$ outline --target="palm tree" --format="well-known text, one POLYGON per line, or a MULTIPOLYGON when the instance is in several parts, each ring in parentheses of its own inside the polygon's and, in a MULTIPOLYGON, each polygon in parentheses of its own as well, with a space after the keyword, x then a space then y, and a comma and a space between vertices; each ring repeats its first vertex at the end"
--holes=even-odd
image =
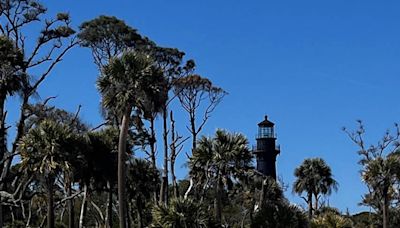
POLYGON ((97 131, 88 132, 85 136, 87 139, 87 147, 81 154, 81 163, 72 166, 75 167, 73 179, 74 181, 79 183, 81 189, 83 189, 83 197, 81 201, 81 208, 79 222, 79 227, 84 227, 86 222, 87 206, 93 203, 88 196, 96 190, 107 192, 108 197, 107 202, 106 216, 103 221, 108 227, 112 227, 112 204, 113 192, 117 177, 117 156, 118 138, 119 132, 117 128, 112 127, 108 127, 97 131))
MULTIPOLYGON (((105 222, 108 228, 111 228, 113 224, 112 218, 113 210, 113 195, 117 180, 117 160, 118 140, 119 133, 118 128, 112 127, 108 127, 95 132, 89 132, 88 136, 90 143, 90 149, 85 154, 87 162, 87 167, 77 174, 83 175, 80 179, 89 179, 86 183, 82 183, 83 185, 88 184, 91 182, 95 184, 97 189, 105 189, 108 195, 106 211, 105 222), (89 175, 85 174, 86 169, 89 175), (94 181, 90 181, 91 178, 94 181)), ((131 148, 131 145, 127 144, 128 152, 131 148)))
POLYGON ((385 228, 389 227, 389 210, 390 204, 394 197, 395 191, 394 186, 398 180, 399 176, 400 159, 397 154, 393 153, 385 157, 378 157, 374 159, 367 162, 365 168, 362 172, 362 177, 365 182, 370 186, 373 192, 367 196, 370 196, 364 200, 368 203, 375 201, 377 202, 378 209, 382 215, 382 219, 383 227, 385 228))
POLYGON ((311 228, 345 228, 354 227, 352 220, 348 217, 343 216, 336 208, 333 208, 325 207, 319 215, 311 221, 311 228))
POLYGON ((63 170, 68 170, 70 166, 68 163, 68 156, 69 154, 66 148, 72 143, 75 137, 67 126, 50 120, 44 120, 34 128, 30 129, 26 135, 21 140, 18 148, 21 154, 22 163, 22 167, 39 174, 44 180, 44 185, 47 190, 47 223, 49 228, 54 228, 54 193, 53 191, 56 178, 61 174, 63 170))
POLYGON ((128 191, 129 203, 133 202, 137 212, 137 219, 138 225, 136 226, 141 228, 146 227, 144 215, 146 211, 145 205, 146 206, 145 202, 152 197, 152 193, 159 187, 160 181, 160 176, 158 170, 152 166, 151 162, 148 162, 142 159, 130 159, 127 171, 128 175, 128 183, 127 187, 128 191))
POLYGON ((208 216, 207 211, 203 208, 201 204, 196 203, 194 200, 190 199, 177 198, 173 198, 170 202, 168 206, 161 204, 155 206, 152 213, 153 217, 153 221, 150 227, 157 228, 196 228, 217 227, 208 216))
POLYGON ((144 53, 133 51, 123 53, 121 57, 112 59, 109 64, 104 67, 102 73, 97 82, 98 89, 102 95, 102 103, 105 108, 117 114, 122 120, 120 126, 120 130, 118 148, 118 191, 120 224, 120 228, 126 228, 126 223, 127 213, 125 204, 126 200, 126 144, 128 133, 130 126, 130 119, 133 109, 140 111, 142 106, 148 98, 148 94, 157 91, 162 91, 157 82, 162 80, 162 73, 154 65, 154 61, 144 53))
POLYGON ((217 222, 221 223, 222 217, 222 197, 224 189, 224 186, 230 185, 243 176, 244 172, 251 168, 252 155, 249 149, 246 137, 241 134, 234 134, 221 130, 217 130, 213 138, 205 137, 204 136, 199 140, 197 148, 193 151, 193 155, 189 163, 191 170, 191 176, 196 180, 197 185, 201 184, 204 190, 208 186, 213 184, 215 188, 215 214, 217 222))
POLYGON ((296 168, 294 174, 297 179, 295 181, 293 185, 293 192, 294 192, 300 195, 304 192, 306 192, 308 198, 303 198, 308 204, 308 214, 310 220, 313 214, 313 210, 316 212, 318 209, 318 201, 321 195, 329 195, 332 190, 337 190, 338 183, 333 178, 332 173, 330 167, 326 164, 324 160, 320 158, 313 158, 304 160, 300 166, 296 168), (314 195, 315 201, 314 210, 312 204, 313 199, 312 198, 314 195))

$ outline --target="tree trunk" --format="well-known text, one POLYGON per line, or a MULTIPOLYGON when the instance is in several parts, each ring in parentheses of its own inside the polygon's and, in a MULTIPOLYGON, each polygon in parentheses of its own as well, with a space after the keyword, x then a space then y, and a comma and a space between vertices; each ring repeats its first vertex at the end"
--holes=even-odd
POLYGON ((153 168, 156 168, 156 152, 155 148, 156 138, 155 128, 154 123, 155 125, 155 120, 154 116, 151 116, 150 123, 150 136, 151 134, 150 147, 151 151, 150 152, 151 164, 153 168))
MULTIPOLYGON (((6 133, 5 122, 6 114, 4 113, 5 97, 2 97, 1 95, 0 100, 0 161, 3 161, 3 159, 6 153, 7 148, 6 139, 6 133)), ((0 166, 2 168, 3 166, 3 162, 0 166)))
POLYGON ((166 206, 168 202, 168 137, 167 118, 167 107, 163 107, 163 130, 164 150, 164 162, 163 169, 162 182, 160 192, 160 204, 164 203, 166 206))
POLYGON ((319 208, 318 201, 318 195, 316 194, 314 194, 314 200, 315 198, 314 207, 314 214, 318 213, 318 206, 319 208))
POLYGON ((389 218, 388 214, 389 210, 389 202, 388 195, 388 191, 385 187, 383 194, 383 211, 382 209, 383 214, 382 219, 383 217, 383 228, 388 228, 389 220, 388 222, 389 218))
POLYGON ((128 107, 123 116, 120 131, 118 147, 118 189, 119 211, 119 228, 127 228, 127 222, 126 199, 126 148, 128 132, 130 119, 131 107, 128 107))
POLYGON ((267 179, 263 179, 262 182, 261 190, 260 201, 258 202, 258 206, 260 209, 264 208, 265 196, 265 190, 266 192, 265 188, 267 179))
POLYGON ((3 227, 3 212, 2 199, 0 195, 0 197, 0 227, 3 227))
MULTIPOLYGON (((6 185, 2 184, 6 181, 5 180, 9 173, 13 158, 12 154, 16 152, 19 140, 21 139, 24 134, 25 126, 25 121, 27 117, 26 114, 25 110, 29 100, 29 96, 25 95, 24 94, 21 108, 19 121, 17 127, 17 131, 16 136, 12 145, 12 149, 11 152, 7 152, 3 155, 7 157, 6 159, 4 156, 2 166, 0 166, 2 168, 1 172, 0 181, 0 191, 6 191, 6 185)), ((4 222, 3 217, 3 208, 1 204, 0 205, 0 227, 2 227, 4 222)), ((3 109, 3 114, 4 112, 4 108, 3 109)), ((0 198, 0 202, 2 202, 1 200, 0 198)), ((3 106, 4 107, 4 103, 3 106)))
MULTIPOLYGON (((0 161, 3 161, 4 157, 6 154, 7 147, 6 138, 5 119, 4 107, 5 103, 5 98, 1 97, 0 100, 0 161)), ((1 196, 0 198, 0 227, 3 227, 3 209, 1 196)), ((4 164, 3 162, 1 166, 0 164, 0 170, 3 170, 3 164, 4 164)), ((0 190, 3 190, 3 184, 1 184, 1 188, 0 190)))
POLYGON ((179 197, 179 192, 177 183, 177 179, 175 173, 174 164, 175 166, 175 161, 171 161, 170 165, 172 180, 173 189, 174 197, 177 198, 179 197))
POLYGON ((189 186, 187 190, 184 195, 184 199, 187 199, 189 195, 189 194, 191 191, 194 185, 194 183, 193 178, 190 178, 189 182, 190 180, 189 186))
POLYGON ((192 140, 192 151, 194 151, 196 149, 197 145, 197 133, 196 128, 195 115, 195 111, 194 111, 190 113, 190 122, 191 126, 192 140))
POLYGON ((108 194, 107 210, 106 215, 106 222, 107 228, 112 228, 112 199, 113 191, 111 183, 108 181, 107 180, 108 194))
POLYGON ((33 205, 32 198, 29 202, 28 217, 26 223, 26 227, 30 227, 30 223, 32 215, 32 203, 33 205))
POLYGON ((310 221, 311 221, 313 214, 312 199, 312 194, 310 193, 308 193, 308 197, 307 201, 308 205, 308 217, 310 221))
POLYGON ((127 201, 126 201, 127 217, 127 228, 131 228, 131 213, 132 215, 131 210, 130 203, 127 201))
POLYGON ((87 186, 85 183, 83 189, 84 192, 83 199, 82 199, 80 215, 79 222, 79 228, 83 228, 84 226, 84 219, 86 214, 87 206, 87 197, 88 191, 87 186))
POLYGON ((175 162, 177 155, 176 146, 177 140, 175 134, 175 122, 173 117, 173 113, 171 110, 170 114, 171 126, 171 142, 170 161, 170 168, 172 180, 173 189, 174 197, 177 198, 179 197, 179 193, 176 179, 175 170, 175 162))
POLYGON ((215 208, 215 212, 216 222, 220 224, 221 224, 222 220, 222 191, 223 185, 221 175, 218 175, 217 180, 216 191, 215 208))
POLYGON ((47 227, 50 228, 54 228, 55 226, 54 211, 54 207, 53 190, 53 184, 52 178, 48 178, 47 182, 48 194, 47 201, 48 199, 47 216, 47 227))
MULTIPOLYGON (((74 198, 73 200, 72 198, 68 200, 68 227, 71 228, 75 228, 75 221, 74 204, 74 198)), ((71 197, 72 193, 72 190, 71 175, 67 174, 66 173, 67 177, 67 184, 66 182, 67 188, 67 197, 71 197)))
MULTIPOLYGON (((156 162, 156 150, 155 143, 156 145, 156 140, 155 125, 154 127, 155 122, 155 118, 152 114, 150 121, 150 135, 151 133, 150 147, 151 151, 150 152, 151 164, 154 169, 157 169, 156 162)), ((155 203, 158 201, 158 193, 159 189, 156 189, 153 194, 153 199, 155 203)))
POLYGON ((144 228, 143 219, 143 209, 141 199, 140 197, 137 197, 136 202, 137 211, 138 221, 139 224, 138 225, 139 228, 144 228))

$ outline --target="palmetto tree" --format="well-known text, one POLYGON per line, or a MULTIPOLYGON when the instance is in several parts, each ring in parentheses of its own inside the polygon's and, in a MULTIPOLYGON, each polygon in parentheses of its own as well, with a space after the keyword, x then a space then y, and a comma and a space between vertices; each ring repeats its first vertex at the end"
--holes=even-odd
MULTIPOLYGON (((113 193, 114 193, 117 180, 117 158, 118 142, 119 130, 115 127, 108 127, 95 132, 90 132, 87 134, 90 142, 90 149, 84 153, 87 161, 87 167, 82 167, 88 171, 82 170, 77 174, 83 176, 79 179, 84 180, 83 185, 92 184, 94 189, 103 189, 108 193, 107 206, 105 220, 107 227, 112 227, 113 223, 113 193)), ((131 146, 128 142, 127 148, 130 150, 131 146)))
POLYGON ((126 202, 126 144, 132 111, 140 111, 143 105, 148 98, 148 95, 157 91, 162 91, 158 83, 163 79, 161 71, 155 67, 154 62, 148 55, 141 52, 130 51, 123 53, 120 57, 112 59, 109 64, 104 67, 102 74, 96 82, 102 96, 102 103, 105 108, 115 114, 122 119, 120 127, 118 150, 118 189, 120 228, 125 228, 127 215, 125 202, 126 202))
POLYGON ((222 197, 224 186, 229 186, 234 181, 238 180, 242 177, 244 172, 251 168, 252 155, 249 149, 246 137, 241 134, 234 134, 221 130, 217 130, 213 138, 203 136, 198 142, 198 147, 193 151, 193 155, 189 163, 191 170, 191 175, 197 185, 204 189, 210 186, 214 186, 216 192, 215 207, 216 222, 221 222, 222 216, 222 197))
POLYGON ((304 192, 306 192, 307 196, 306 198, 302 198, 308 203, 308 211, 309 219, 311 219, 313 214, 313 210, 316 211, 318 210, 318 201, 321 195, 329 195, 332 190, 337 190, 338 183, 333 178, 333 176, 330 167, 326 164, 324 160, 320 158, 312 158, 304 160, 300 166, 296 168, 294 174, 297 179, 295 181, 293 185, 293 192, 294 192, 300 195, 304 192), (314 210, 312 204, 314 195, 315 201, 314 210))
POLYGON ((130 203, 135 204, 131 206, 135 206, 137 213, 137 220, 138 224, 137 227, 146 227, 145 221, 146 221, 145 215, 146 213, 146 201, 152 197, 152 193, 159 187, 160 181, 160 175, 157 169, 152 166, 151 162, 141 159, 134 158, 130 159, 127 171, 128 175, 127 185, 129 202, 130 203))
POLYGON ((202 206, 191 199, 173 198, 170 202, 168 206, 162 204, 155 206, 152 213, 153 215, 153 221, 150 227, 157 228, 196 228, 217 227, 208 216, 207 213, 202 206))
POLYGON ((382 217, 383 227, 388 227, 389 221, 389 212, 390 204, 394 196, 396 191, 394 187, 397 181, 399 181, 399 177, 400 159, 397 155, 393 153, 386 157, 378 157, 373 160, 366 162, 365 168, 362 172, 362 177, 365 183, 369 185, 372 191, 364 200, 365 204, 370 204, 374 201, 379 205, 375 206, 381 211, 382 217))
POLYGON ((354 227, 354 225, 352 221, 349 217, 343 216, 336 208, 324 207, 326 208, 322 208, 322 210, 320 214, 315 218, 311 221, 310 227, 313 228, 345 228, 354 227))
POLYGON ((56 178, 64 171, 70 169, 69 160, 71 145, 73 145, 77 138, 67 126, 50 120, 44 120, 33 128, 29 130, 27 134, 21 139, 18 148, 20 152, 22 161, 22 167, 34 172, 44 179, 43 185, 47 190, 48 201, 47 206, 47 219, 48 227, 50 228, 54 227, 54 208, 53 191, 56 178))

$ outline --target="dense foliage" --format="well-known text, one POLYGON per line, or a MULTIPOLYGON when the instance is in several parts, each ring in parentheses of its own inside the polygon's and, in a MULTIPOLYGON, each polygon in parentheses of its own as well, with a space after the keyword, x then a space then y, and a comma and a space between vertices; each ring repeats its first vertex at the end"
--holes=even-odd
POLYGON ((293 191, 306 201, 307 209, 289 202, 284 195, 285 184, 260 174, 254 167, 254 158, 245 135, 218 129, 213 136, 201 136, 201 132, 213 112, 228 93, 208 79, 196 73, 194 60, 185 60, 185 53, 173 47, 161 47, 137 30, 116 17, 103 15, 82 23, 77 34, 67 13, 59 13, 53 18, 48 17, 46 7, 37 0, 0 0, 0 227, 157 227, 161 228, 220 227, 399 227, 400 223, 399 193, 400 185, 400 131, 397 124, 395 134, 386 133, 378 145, 367 146, 363 139, 364 129, 362 123, 355 132, 345 131, 359 147, 361 176, 368 189, 361 203, 370 207, 372 211, 354 215, 344 214, 328 205, 324 201, 338 185, 328 164, 321 158, 308 158, 294 170, 293 191), (80 118, 80 105, 74 114, 49 104, 58 98, 33 99, 56 67, 70 50, 77 47, 90 49, 99 72, 96 84, 101 97, 100 104, 104 123, 94 128, 80 118), (12 96, 20 97, 20 110, 17 123, 7 123, 6 100, 12 96), (188 175, 186 179, 177 181, 174 163, 183 150, 187 156, 188 175), (27 43, 24 32, 38 29, 36 42, 27 43), (176 112, 185 112, 189 121, 173 119, 176 112), (11 126, 16 128, 15 139, 7 134, 11 126), (178 132, 175 124, 187 127, 188 132, 178 132), (163 166, 157 164, 157 155, 162 156, 163 166))

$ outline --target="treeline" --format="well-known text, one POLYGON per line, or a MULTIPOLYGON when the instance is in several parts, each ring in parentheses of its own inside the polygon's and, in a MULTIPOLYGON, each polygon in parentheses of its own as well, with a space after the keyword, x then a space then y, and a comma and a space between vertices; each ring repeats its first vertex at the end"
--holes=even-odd
POLYGON ((258 173, 253 166, 253 156, 245 136, 218 129, 213 137, 201 136, 201 132, 214 110, 228 92, 213 84, 211 80, 196 73, 194 60, 185 60, 185 53, 175 48, 161 47, 117 17, 103 16, 84 22, 77 28, 73 28, 68 13, 59 13, 53 18, 48 15, 46 7, 36 0, 0 0, 0 7, 0 178, 0 227, 216 227, 362 227, 366 224, 387 227, 397 227, 399 178, 399 130, 393 135, 387 134, 377 147, 366 147, 362 137, 364 130, 362 126, 354 133, 346 131, 352 140, 360 146, 362 176, 370 191, 365 197, 363 203, 372 207, 375 212, 353 216, 342 213, 326 204, 323 199, 339 187, 328 165, 321 158, 307 159, 295 171, 296 180, 292 191, 303 197, 308 207, 306 210, 289 202, 284 196, 285 185, 258 173), (57 97, 49 97, 39 101, 35 98, 48 77, 53 77, 52 72, 72 48, 85 48, 91 51, 99 75, 95 83, 101 96, 103 123, 93 128, 79 117, 81 106, 73 113, 51 105, 57 97), (18 122, 14 125, 7 122, 6 99, 17 95, 21 101, 18 122), (187 151, 188 179, 178 181, 175 172, 175 161, 187 151), (173 114, 184 111, 188 117, 188 123, 177 123, 173 114), (176 124, 186 125, 189 134, 177 131, 176 124), (16 128, 15 138, 8 137, 9 128, 16 128), (171 109, 173 103, 180 104, 181 109, 171 109), (158 155, 162 157, 162 164, 157 164, 158 155), (32 37, 36 28, 38 37, 32 37))

